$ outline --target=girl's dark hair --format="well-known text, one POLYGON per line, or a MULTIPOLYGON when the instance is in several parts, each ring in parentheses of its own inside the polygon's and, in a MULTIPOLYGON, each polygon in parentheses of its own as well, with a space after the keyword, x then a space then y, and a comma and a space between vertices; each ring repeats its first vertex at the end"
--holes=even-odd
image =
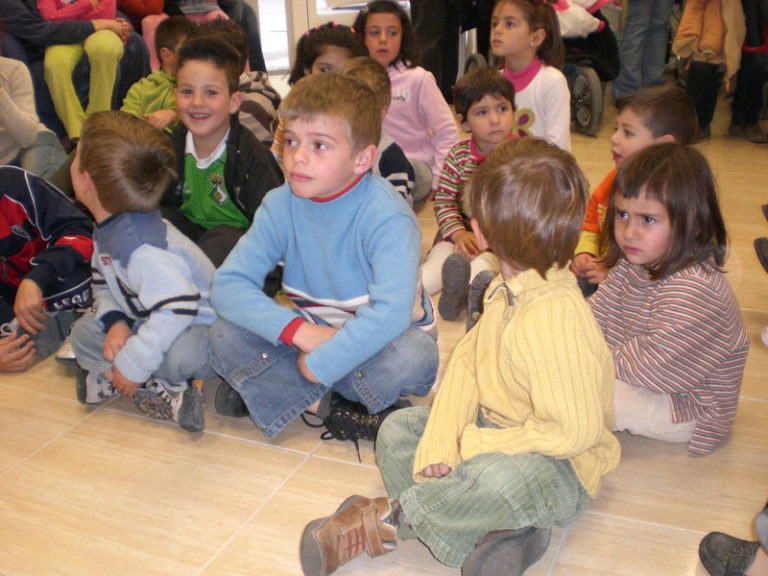
POLYGON ((615 198, 620 194, 625 198, 636 198, 644 194, 649 199, 657 200, 666 206, 670 220, 671 232, 671 241, 666 255, 648 271, 652 279, 658 280, 697 263, 712 266, 719 269, 723 266, 727 250, 727 235, 718 200, 715 179, 704 156, 694 148, 675 143, 658 143, 645 148, 635 153, 623 163, 614 181, 605 224, 600 241, 601 253, 605 254, 603 261, 606 267, 613 267, 622 257, 622 252, 615 240, 615 198))
POLYGON ((387 0, 372 0, 358 14, 353 26, 359 38, 365 44, 367 18, 369 14, 382 13, 387 13, 396 15, 400 21, 402 30, 400 51, 397 57, 391 64, 402 63, 408 68, 413 68, 421 64, 421 52, 412 23, 408 15, 398 2, 387 0))
POLYGON ((537 50, 537 57, 546 64, 560 69, 564 64, 564 46, 560 31, 559 21, 555 11, 549 0, 496 0, 496 7, 506 2, 514 3, 521 9, 528 24, 533 31, 541 29, 545 30, 545 37, 537 50))
POLYGON ((328 22, 309 30, 302 35, 297 44, 296 49, 295 61, 288 80, 290 86, 306 75, 306 70, 311 68, 314 62, 322 53, 326 46, 335 46, 348 49, 350 53, 350 57, 367 56, 367 49, 354 30, 348 26, 332 22, 328 22))

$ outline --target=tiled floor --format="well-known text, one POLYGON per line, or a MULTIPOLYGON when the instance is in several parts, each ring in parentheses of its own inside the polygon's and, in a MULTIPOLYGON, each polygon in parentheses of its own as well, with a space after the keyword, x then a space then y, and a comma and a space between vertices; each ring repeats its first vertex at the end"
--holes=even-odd
MULTIPOLYGON (((296 421, 275 442, 268 442, 249 420, 217 416, 211 405, 217 382, 207 383, 206 432, 192 436, 173 425, 143 419, 129 400, 116 400, 96 409, 76 403, 73 370, 48 359, 22 375, 0 375, 0 574, 45 576, 136 575, 299 575, 298 544, 302 529, 310 519, 330 513, 351 493, 381 495, 385 493, 369 442, 361 442, 361 464, 351 443, 321 442, 316 431, 296 421)), ((721 102, 711 141, 698 145, 712 163, 720 183, 722 203, 733 247, 727 268, 752 339, 741 400, 733 432, 725 444, 709 457, 691 457, 683 447, 622 435, 623 459, 617 470, 608 476, 599 498, 569 529, 555 530, 548 554, 527 573, 533 576, 640 575, 705 576, 696 549, 703 534, 715 528, 749 538, 752 518, 768 498, 768 352, 759 341, 759 331, 768 321, 768 278, 754 255, 752 240, 768 233, 759 205, 767 201, 767 148, 724 136, 728 122, 727 106, 721 102)), ((419 542, 409 541, 387 556, 373 560, 366 557, 339 569, 339 574, 410 575, 458 575, 459 571, 441 566, 419 542)), ((574 152, 594 185, 612 168, 608 140, 615 114, 610 109, 597 139, 573 135, 574 152)), ((458 322, 440 324, 440 342, 442 366, 463 330, 463 318, 458 322)), ((431 240, 435 226, 430 205, 418 210, 424 231, 424 247, 431 240)))

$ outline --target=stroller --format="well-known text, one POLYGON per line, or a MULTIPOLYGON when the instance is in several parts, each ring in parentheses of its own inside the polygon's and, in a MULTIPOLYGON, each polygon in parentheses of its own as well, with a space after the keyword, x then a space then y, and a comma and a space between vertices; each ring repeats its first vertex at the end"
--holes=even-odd
POLYGON ((576 130, 586 135, 595 135, 600 129, 604 111, 604 99, 606 83, 617 78, 620 69, 618 44, 615 36, 608 22, 599 10, 592 15, 605 24, 600 30, 592 33, 583 38, 564 37, 565 53, 565 63, 563 72, 567 80, 571 95, 571 116, 576 130))
MULTIPOLYGON (((600 129, 604 111, 604 97, 606 84, 619 74, 619 54, 617 40, 607 20, 598 9, 591 16, 603 23, 600 29, 583 37, 563 37, 565 49, 565 62, 563 72, 567 79, 571 97, 571 118, 576 130, 586 135, 595 135, 600 129)), ((462 31, 467 32, 475 30, 476 38, 467 43, 476 45, 476 51, 467 57, 464 69, 464 73, 475 67, 493 65, 493 56, 489 49, 490 22, 494 4, 493 0, 474 0, 462 2, 462 31)), ((570 27, 564 26, 561 16, 561 28, 570 31, 570 27)))

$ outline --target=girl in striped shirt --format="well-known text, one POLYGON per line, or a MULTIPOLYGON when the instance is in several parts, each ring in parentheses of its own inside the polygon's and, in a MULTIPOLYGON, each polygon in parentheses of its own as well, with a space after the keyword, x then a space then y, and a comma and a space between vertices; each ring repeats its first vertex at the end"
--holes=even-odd
POLYGON ((713 176, 705 158, 693 148, 666 142, 640 150, 624 163, 616 176, 600 247, 610 274, 590 301, 614 358, 616 377, 614 403, 617 430, 671 442, 687 442, 690 453, 708 454, 726 437, 734 419, 749 343, 736 299, 722 271, 728 243, 713 176))

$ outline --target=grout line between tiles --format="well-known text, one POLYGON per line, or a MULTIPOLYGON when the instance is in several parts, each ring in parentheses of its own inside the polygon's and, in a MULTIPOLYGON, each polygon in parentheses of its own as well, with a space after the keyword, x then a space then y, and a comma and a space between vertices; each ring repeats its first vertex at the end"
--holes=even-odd
MULTIPOLYGON (((92 417, 101 410, 105 406, 99 406, 75 422, 70 426, 49 440, 32 452, 11 466, 0 474, 0 480, 8 474, 42 451, 81 424, 92 417)), ((47 394, 43 396, 49 397, 47 394)))
POLYGON ((696 530, 692 530, 660 523, 646 521, 638 519, 600 512, 596 512, 588 510, 584 513, 598 517, 626 522, 637 525, 663 529, 686 534, 693 534, 701 536, 705 535, 707 533, 696 530))
POLYGON ((570 532, 572 525, 570 524, 564 528, 556 551, 553 560, 550 564, 548 572, 548 576, 552 576, 557 566, 569 532, 570 532))
POLYGON ((255 518, 260 512, 273 498, 292 478, 304 464, 306 464, 314 452, 320 446, 316 446, 313 450, 306 454, 302 460, 283 480, 240 526, 222 545, 196 573, 196 576, 200 576, 220 555, 234 540, 255 518))

